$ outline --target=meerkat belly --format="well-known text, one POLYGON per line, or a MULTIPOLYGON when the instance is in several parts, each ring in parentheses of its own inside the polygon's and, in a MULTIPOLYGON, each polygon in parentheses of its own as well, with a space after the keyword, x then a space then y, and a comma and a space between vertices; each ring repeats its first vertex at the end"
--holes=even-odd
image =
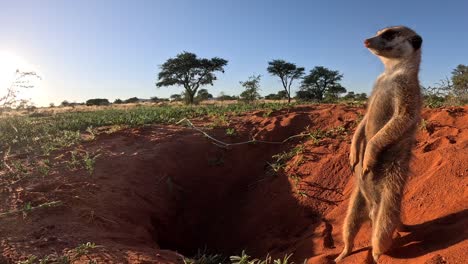
POLYGON ((386 87, 377 87, 371 99, 368 110, 368 118, 365 132, 367 140, 369 140, 388 123, 392 116, 394 112, 393 98, 392 97, 391 91, 384 89, 386 87))

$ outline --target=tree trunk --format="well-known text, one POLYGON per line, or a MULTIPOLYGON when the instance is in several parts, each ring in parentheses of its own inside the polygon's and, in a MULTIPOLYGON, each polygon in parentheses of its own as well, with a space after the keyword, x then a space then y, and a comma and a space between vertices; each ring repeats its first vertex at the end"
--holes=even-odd
POLYGON ((194 94, 190 93, 188 93, 189 97, 189 104, 192 105, 194 104, 194 94))

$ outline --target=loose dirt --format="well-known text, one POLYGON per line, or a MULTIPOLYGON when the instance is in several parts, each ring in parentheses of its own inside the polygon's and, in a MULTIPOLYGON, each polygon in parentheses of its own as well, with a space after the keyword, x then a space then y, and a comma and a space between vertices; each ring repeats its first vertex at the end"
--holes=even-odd
MULTIPOLYGON (((1 183, 0 188, 0 213, 20 208, 29 202, 33 207, 52 201, 60 201, 60 205, 25 213, 0 217, 0 263, 13 263, 33 255, 41 257, 51 254, 64 254, 81 243, 92 242, 99 246, 88 254, 77 259, 75 263, 88 263, 89 257, 100 263, 183 263, 183 256, 191 256, 202 250, 229 256, 245 251, 260 259, 268 254, 278 258, 290 252, 295 263, 331 263, 342 248, 341 227, 354 181, 348 163, 349 144, 358 119, 365 109, 340 105, 313 105, 281 110, 270 113, 260 111, 231 117, 229 127, 235 129, 235 135, 227 135, 225 127, 210 129, 211 119, 193 120, 196 126, 202 127, 211 135, 226 142, 237 142, 253 138, 279 142, 292 135, 312 131, 315 137, 298 138, 281 145, 258 143, 222 148, 191 128, 155 125, 98 135, 94 140, 53 154, 54 169, 46 176, 29 177, 13 184, 1 183), (71 169, 66 165, 72 150, 85 153, 99 153, 92 175, 84 169, 71 169), (278 161, 277 153, 287 158, 278 161)), ((402 218, 412 231, 396 235, 393 249, 381 258, 380 263, 465 263, 468 259, 468 107, 424 110, 411 167, 412 171, 404 196, 402 218)), ((355 250, 343 263, 366 263, 370 258, 370 226, 367 222, 356 237, 355 250)))

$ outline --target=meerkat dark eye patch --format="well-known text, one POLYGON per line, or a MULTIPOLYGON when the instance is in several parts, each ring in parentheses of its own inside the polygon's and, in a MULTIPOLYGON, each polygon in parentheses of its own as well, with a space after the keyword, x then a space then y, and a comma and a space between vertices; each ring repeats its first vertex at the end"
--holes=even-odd
POLYGON ((421 48, 422 42, 423 41, 421 37, 418 35, 415 36, 409 39, 410 42, 414 49, 417 50, 421 48))
POLYGON ((381 34, 381 38, 382 38, 388 41, 393 40, 395 37, 399 35, 399 32, 394 30, 389 30, 385 31, 385 32, 381 34))

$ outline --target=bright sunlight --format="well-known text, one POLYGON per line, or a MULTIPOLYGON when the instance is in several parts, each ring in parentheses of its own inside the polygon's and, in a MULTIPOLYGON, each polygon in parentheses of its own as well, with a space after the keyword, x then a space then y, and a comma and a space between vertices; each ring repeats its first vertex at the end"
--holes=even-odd
MULTIPOLYGON (((11 52, 7 51, 0 51, 0 95, 4 95, 9 87, 12 85, 15 79, 17 70, 22 71, 32 71, 37 73, 38 71, 37 67, 29 63, 25 60, 19 56, 11 52)), ((35 79, 34 82, 34 89, 23 89, 23 91, 19 91, 18 95, 19 99, 29 99, 38 93, 37 89, 38 84, 35 79)))

